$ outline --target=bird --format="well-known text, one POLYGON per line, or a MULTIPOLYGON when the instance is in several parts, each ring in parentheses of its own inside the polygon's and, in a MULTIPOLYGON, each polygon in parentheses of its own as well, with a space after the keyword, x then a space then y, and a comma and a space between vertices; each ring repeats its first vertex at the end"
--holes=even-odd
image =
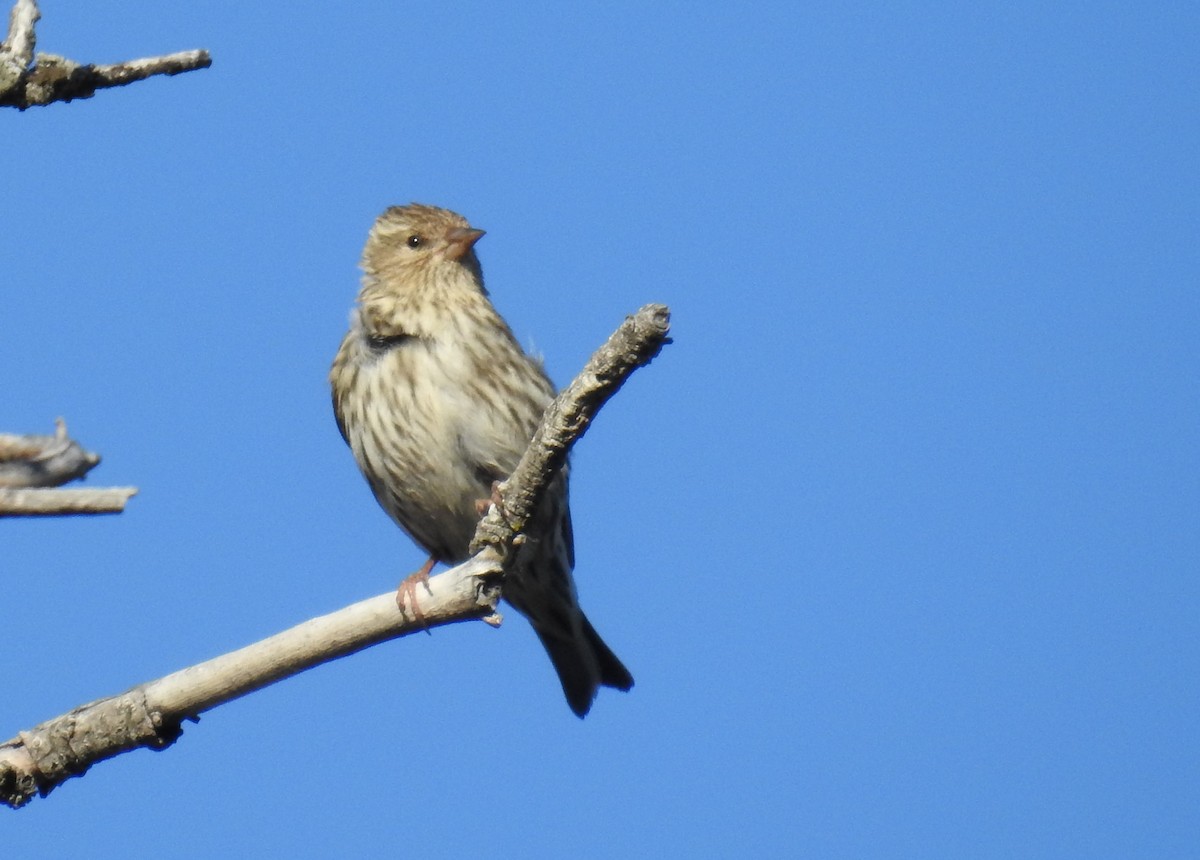
MULTIPOLYGON (((454 564, 464 561, 482 510, 515 468, 556 392, 540 361, 526 353, 490 300, 474 245, 485 234, 454 211, 415 202, 386 209, 371 227, 361 258, 362 282, 349 324, 329 372, 337 425, 381 508, 428 556, 427 563, 400 586, 401 609, 406 595, 418 613, 414 582, 425 581, 436 563, 454 564)), ((570 710, 581 718, 588 713, 601 685, 627 692, 635 683, 629 671, 603 641, 580 608, 573 573, 575 561, 566 466, 532 516, 503 586, 503 598, 529 620, 555 668, 570 710)))

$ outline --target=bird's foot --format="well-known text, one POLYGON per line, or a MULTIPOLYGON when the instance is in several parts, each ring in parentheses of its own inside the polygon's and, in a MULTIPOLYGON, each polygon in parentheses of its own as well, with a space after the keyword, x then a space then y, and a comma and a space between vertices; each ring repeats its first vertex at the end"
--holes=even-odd
POLYGON ((494 505, 503 517, 504 510, 503 497, 501 493, 501 481, 493 481, 489 498, 475 500, 475 507, 477 515, 481 517, 486 514, 489 508, 494 505))
POLYGON ((414 619, 424 625, 425 618, 419 607, 417 589, 417 585, 425 585, 426 592, 432 594, 429 584, 430 574, 436 563, 436 558, 431 555, 420 568, 401 582, 397 592, 396 599, 397 605, 402 614, 407 614, 405 605, 406 597, 414 619))

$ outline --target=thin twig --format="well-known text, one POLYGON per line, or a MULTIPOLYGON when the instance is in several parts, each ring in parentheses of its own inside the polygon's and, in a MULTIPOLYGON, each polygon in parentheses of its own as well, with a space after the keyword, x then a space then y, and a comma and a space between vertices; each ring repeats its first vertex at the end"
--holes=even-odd
POLYGON ((106 488, 56 489, 0 489, 0 517, 18 517, 111 514, 123 512, 129 499, 139 491, 134 487, 110 487, 106 488))

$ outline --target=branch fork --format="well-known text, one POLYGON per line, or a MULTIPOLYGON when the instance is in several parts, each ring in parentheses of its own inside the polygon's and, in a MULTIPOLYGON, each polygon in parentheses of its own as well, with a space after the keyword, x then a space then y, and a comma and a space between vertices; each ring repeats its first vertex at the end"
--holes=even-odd
POLYGON ((8 36, 0 45, 0 106, 11 106, 22 110, 55 102, 89 98, 101 89, 125 85, 156 75, 174 75, 211 66, 211 56, 207 50, 194 50, 106 65, 82 64, 61 56, 50 54, 35 54, 36 41, 35 26, 41 15, 35 0, 17 0, 10 14, 8 36))

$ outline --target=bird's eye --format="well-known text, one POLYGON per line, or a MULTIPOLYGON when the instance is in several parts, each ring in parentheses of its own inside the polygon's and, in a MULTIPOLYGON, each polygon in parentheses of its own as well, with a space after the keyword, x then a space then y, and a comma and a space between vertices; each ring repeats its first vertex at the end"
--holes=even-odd
POLYGON ((414 234, 408 237, 406 243, 410 248, 415 249, 421 247, 424 243, 424 239, 420 235, 414 234))

